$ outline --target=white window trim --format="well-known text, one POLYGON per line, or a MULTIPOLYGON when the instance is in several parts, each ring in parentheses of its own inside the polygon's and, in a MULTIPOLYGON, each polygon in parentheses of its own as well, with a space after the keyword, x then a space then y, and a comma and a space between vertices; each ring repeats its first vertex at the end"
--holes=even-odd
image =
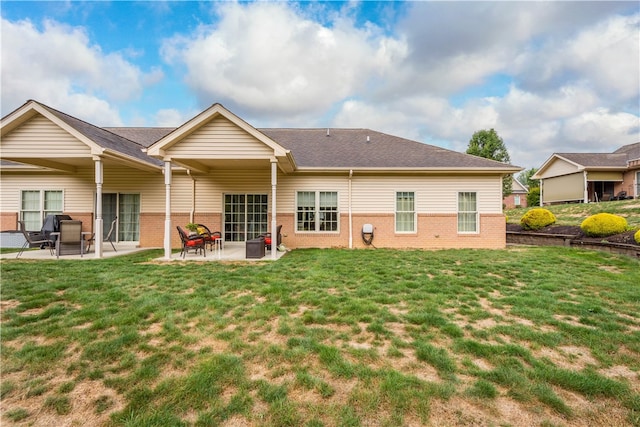
POLYGON ((468 190, 466 191, 458 191, 456 194, 456 221, 457 233, 461 235, 476 235, 480 234, 480 216, 478 208, 479 202, 479 192, 474 190, 468 190), (471 213, 471 211, 459 211, 459 199, 461 193, 475 193, 476 197, 476 204, 475 217, 476 231, 461 231, 459 228, 459 213, 471 213))
POLYGON ((410 235, 418 233, 418 221, 417 208, 417 192, 414 190, 395 190, 394 193, 394 234, 410 235), (397 199, 398 193, 413 193, 413 201, 414 205, 413 216, 413 230, 409 231, 401 231, 397 230, 397 213, 398 215, 397 206, 397 199))
POLYGON ((336 190, 325 190, 299 189, 295 190, 294 199, 294 207, 295 211, 294 216, 294 221, 295 225, 294 229, 296 234, 340 234, 341 213, 340 206, 340 192, 336 190), (320 208, 319 202, 320 194, 324 192, 327 193, 335 193, 337 198, 337 209, 336 213, 337 217, 337 228, 335 231, 331 230, 319 230, 320 222, 319 220, 320 208), (298 230, 298 193, 307 192, 315 194, 315 203, 316 203, 314 212, 316 217, 315 224, 315 230, 298 230))
POLYGON ((18 203, 18 215, 20 220, 24 222, 23 213, 24 212, 22 203, 23 192, 40 192, 39 200, 40 228, 37 230, 29 230, 32 231, 39 231, 43 224, 45 216, 45 196, 44 198, 46 192, 60 192, 62 196, 62 204, 60 212, 63 213, 65 210, 64 203, 65 205, 65 194, 63 189, 50 188, 44 189, 32 189, 27 188, 19 190, 18 203))

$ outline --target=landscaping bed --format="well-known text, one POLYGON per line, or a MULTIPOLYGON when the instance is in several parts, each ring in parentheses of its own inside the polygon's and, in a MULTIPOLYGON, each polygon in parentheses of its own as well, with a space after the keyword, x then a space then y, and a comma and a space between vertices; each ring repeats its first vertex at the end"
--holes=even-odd
POLYGON ((525 230, 520 224, 507 223, 507 244, 525 244, 541 246, 567 246, 580 247, 584 249, 589 249, 602 250, 610 252, 632 256, 640 257, 640 246, 634 239, 635 230, 628 231, 618 234, 606 237, 590 237, 585 234, 579 226, 565 225, 551 225, 534 231, 530 230, 525 230))

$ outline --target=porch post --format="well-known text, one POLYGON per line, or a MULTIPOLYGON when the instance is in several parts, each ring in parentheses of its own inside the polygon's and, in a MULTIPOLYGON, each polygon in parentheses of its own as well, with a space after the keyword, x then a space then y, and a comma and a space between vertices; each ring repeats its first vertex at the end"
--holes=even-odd
POLYGON ((583 196, 583 202, 585 203, 589 203, 588 184, 588 175, 587 171, 585 171, 583 172, 584 180, 584 186, 583 191, 584 189, 583 196))
POLYGON ((102 258, 103 248, 103 216, 102 197, 103 175, 103 163, 99 156, 94 157, 96 192, 96 208, 94 224, 94 258, 102 258))
POLYGON ((166 260, 171 260, 171 188, 171 183, 172 179, 171 168, 171 161, 165 161, 164 164, 165 192, 165 218, 164 241, 164 256, 166 260))
POLYGON ((276 235, 277 231, 276 205, 277 187, 277 159, 273 158, 275 159, 271 159, 271 175, 272 197, 271 195, 272 203, 272 209, 271 232, 271 256, 272 260, 277 260, 277 248, 278 236, 276 235))

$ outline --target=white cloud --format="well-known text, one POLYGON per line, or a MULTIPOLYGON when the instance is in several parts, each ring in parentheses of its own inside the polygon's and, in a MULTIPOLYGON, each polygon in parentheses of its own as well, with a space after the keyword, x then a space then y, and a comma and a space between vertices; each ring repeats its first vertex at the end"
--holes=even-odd
POLYGON ((406 47, 402 41, 382 36, 371 28, 357 29, 349 19, 337 19, 330 28, 307 18, 289 3, 258 3, 247 4, 229 3, 215 5, 220 8, 220 21, 214 26, 201 26, 196 34, 189 36, 177 36, 166 41, 163 48, 163 56, 167 62, 187 66, 187 81, 204 105, 217 101, 240 107, 248 112, 268 116, 292 117, 311 114, 316 116, 330 108, 335 103, 360 91, 366 90, 368 83, 389 73, 396 61, 401 60, 406 53, 406 47))
POLYGON ((2 19, 2 105, 4 114, 24 103, 28 98, 35 99, 90 122, 102 125, 121 125, 122 121, 113 103, 134 99, 141 94, 145 84, 159 81, 163 74, 157 69, 147 76, 136 66, 129 62, 119 53, 104 53, 100 47, 91 43, 84 29, 65 25, 51 20, 45 21, 41 30, 28 20, 13 22, 2 19))

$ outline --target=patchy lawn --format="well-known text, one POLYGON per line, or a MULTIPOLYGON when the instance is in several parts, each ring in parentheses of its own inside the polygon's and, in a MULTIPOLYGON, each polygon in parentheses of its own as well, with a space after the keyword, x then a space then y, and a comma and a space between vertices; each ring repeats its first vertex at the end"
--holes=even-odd
POLYGON ((1 329, 2 372, 1 393, 2 425, 103 425, 342 426, 493 425, 531 426, 640 425, 640 263, 635 259, 596 252, 547 247, 498 250, 399 251, 395 250, 296 250, 276 262, 238 263, 151 263, 158 251, 107 260, 53 261, 6 260, 2 262, 1 329))

